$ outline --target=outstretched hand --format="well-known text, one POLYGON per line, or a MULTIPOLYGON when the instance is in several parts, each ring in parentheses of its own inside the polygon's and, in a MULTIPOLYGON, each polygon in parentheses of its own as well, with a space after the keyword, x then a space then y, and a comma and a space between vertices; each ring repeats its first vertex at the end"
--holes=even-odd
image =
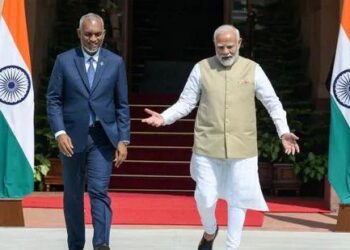
POLYGON ((298 137, 293 133, 285 133, 287 134, 283 134, 281 140, 282 138, 282 144, 284 148, 286 154, 290 155, 290 154, 294 155, 295 153, 299 153, 300 151, 299 146, 297 142, 298 139, 299 141, 299 137, 298 137))
POLYGON ((143 123, 147 123, 149 125, 157 127, 163 126, 166 124, 164 124, 165 122, 162 116, 158 113, 149 109, 145 108, 145 112, 150 115, 149 117, 141 120, 143 123))

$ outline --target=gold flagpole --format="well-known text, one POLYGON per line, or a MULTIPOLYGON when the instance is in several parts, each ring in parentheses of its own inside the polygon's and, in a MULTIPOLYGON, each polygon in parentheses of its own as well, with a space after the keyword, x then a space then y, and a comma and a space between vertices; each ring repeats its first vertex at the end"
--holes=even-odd
POLYGON ((2 15, 2 13, 4 0, 0 0, 0 18, 2 15))

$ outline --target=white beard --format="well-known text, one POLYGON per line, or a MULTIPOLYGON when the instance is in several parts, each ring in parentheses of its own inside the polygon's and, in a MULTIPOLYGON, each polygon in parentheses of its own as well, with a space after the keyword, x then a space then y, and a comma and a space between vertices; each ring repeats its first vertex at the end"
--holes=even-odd
POLYGON ((225 67, 229 67, 233 65, 235 63, 239 56, 239 53, 238 52, 229 59, 224 59, 220 56, 217 53, 216 56, 221 64, 225 67))

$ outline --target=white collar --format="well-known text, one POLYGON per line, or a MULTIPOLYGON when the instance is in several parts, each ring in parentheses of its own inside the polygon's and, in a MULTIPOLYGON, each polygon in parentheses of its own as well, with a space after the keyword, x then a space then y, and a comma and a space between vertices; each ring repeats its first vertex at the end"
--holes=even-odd
POLYGON ((85 52, 86 51, 82 48, 81 47, 83 54, 84 58, 84 62, 87 62, 91 56, 93 58, 95 62, 98 62, 100 49, 98 49, 98 51, 93 55, 92 56, 85 52))

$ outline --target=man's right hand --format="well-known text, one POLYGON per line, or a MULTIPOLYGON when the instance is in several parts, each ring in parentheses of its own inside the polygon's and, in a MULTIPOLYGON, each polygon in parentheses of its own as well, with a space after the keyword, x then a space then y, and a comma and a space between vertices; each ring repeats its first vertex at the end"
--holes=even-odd
POLYGON ((164 124, 165 122, 163 118, 160 114, 156 112, 146 108, 145 111, 147 113, 151 116, 147 118, 140 120, 144 123, 148 123, 146 124, 157 127, 158 127, 166 125, 164 124))
POLYGON ((74 154, 73 149, 74 148, 70 137, 65 133, 64 134, 60 134, 57 138, 58 145, 59 149, 65 156, 70 157, 74 154))

